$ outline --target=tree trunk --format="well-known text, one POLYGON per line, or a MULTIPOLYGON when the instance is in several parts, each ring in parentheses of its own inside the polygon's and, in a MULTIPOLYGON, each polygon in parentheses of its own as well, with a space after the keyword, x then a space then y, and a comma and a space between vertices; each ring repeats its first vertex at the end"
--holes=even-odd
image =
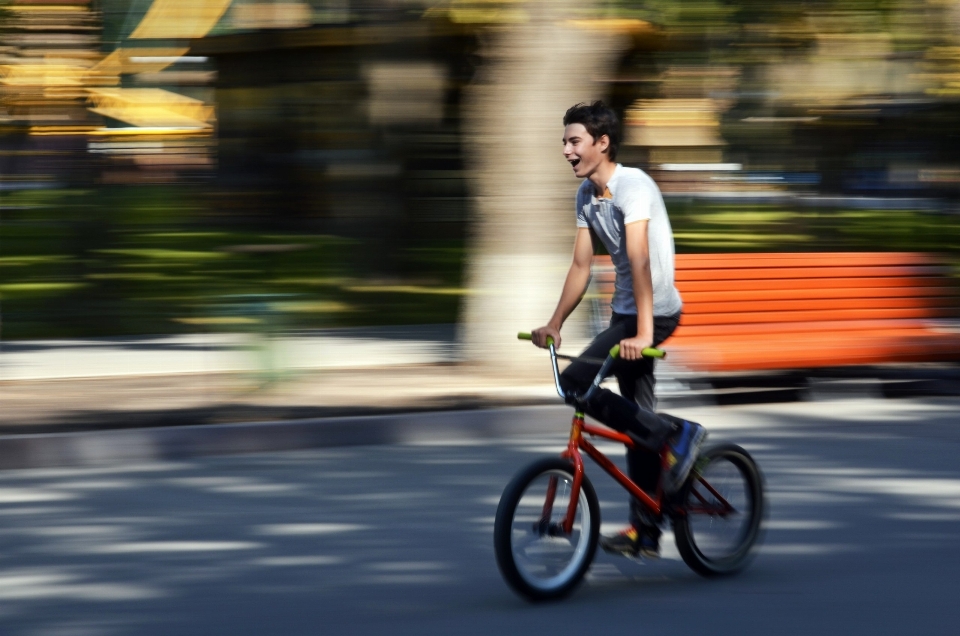
MULTIPOLYGON (((561 0, 535 0, 523 4, 530 17, 525 23, 491 29, 486 41, 481 70, 467 94, 465 132, 472 190, 473 221, 467 277, 470 293, 462 310, 460 338, 464 360, 509 375, 549 372, 543 354, 516 342, 516 333, 545 325, 555 308, 571 258, 576 225, 574 197, 579 184, 562 155, 562 116, 571 105, 602 98, 625 38, 584 28, 569 22, 575 8, 581 16, 592 2, 561 0)), ((585 334, 582 308, 570 319, 563 331, 567 353, 574 353, 573 344, 585 334)))

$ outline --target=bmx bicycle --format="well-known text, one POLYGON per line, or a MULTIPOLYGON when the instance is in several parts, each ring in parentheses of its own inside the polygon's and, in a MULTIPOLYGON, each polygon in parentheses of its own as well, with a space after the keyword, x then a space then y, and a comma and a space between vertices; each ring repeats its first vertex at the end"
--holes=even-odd
MULTIPOLYGON (((595 555, 600 527, 600 506, 595 490, 585 474, 582 450, 656 517, 663 515, 671 520, 678 550, 684 562, 698 574, 708 577, 735 574, 748 564, 760 537, 764 506, 763 479, 758 467, 747 451, 734 444, 724 443, 703 448, 683 486, 674 494, 666 496, 660 484, 652 495, 640 488, 586 438, 584 434, 616 441, 632 448, 636 443, 630 435, 585 423, 582 405, 590 400, 619 354, 619 345, 612 348, 588 390, 581 396, 571 396, 576 409, 566 450, 558 457, 542 458, 520 471, 505 488, 500 500, 494 524, 494 547, 500 572, 513 590, 530 600, 557 599, 571 592, 581 582, 595 555)), ((557 390, 562 398, 568 398, 560 383, 557 358, 573 359, 557 353, 552 339, 547 340, 557 390)), ((643 349, 643 356, 663 358, 665 354, 661 349, 643 349)), ((661 451, 661 465, 666 467, 667 449, 661 451)), ((531 339, 530 334, 520 333, 519 339, 531 339)))

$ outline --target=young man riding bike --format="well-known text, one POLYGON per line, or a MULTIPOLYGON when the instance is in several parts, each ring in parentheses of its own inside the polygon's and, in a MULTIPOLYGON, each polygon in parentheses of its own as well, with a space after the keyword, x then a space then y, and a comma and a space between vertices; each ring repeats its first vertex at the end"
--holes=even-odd
MULTIPOLYGON (((620 353, 611 373, 617 378, 621 395, 602 388, 584 406, 586 412, 613 429, 629 434, 637 444, 626 452, 630 479, 647 492, 653 492, 661 478, 665 493, 675 493, 685 481, 707 432, 698 424, 654 413, 654 360, 640 356, 644 348, 658 345, 672 334, 681 318, 682 302, 674 283, 674 247, 672 231, 661 194, 653 180, 641 170, 614 163, 621 137, 619 120, 611 109, 599 102, 572 106, 564 116, 563 154, 577 177, 583 179, 576 198, 577 229, 573 257, 556 310, 547 325, 532 332, 533 344, 545 348, 551 336, 559 349, 561 327, 583 297, 589 283, 595 236, 609 252, 616 271, 611 323, 561 375, 561 386, 567 394, 583 395, 599 370, 600 362, 614 345, 620 344, 620 353), (660 451, 669 444, 668 469, 661 472, 660 451)), ((660 519, 654 519, 631 497, 629 528, 614 536, 601 538, 600 544, 606 552, 654 557, 659 554, 660 519)))

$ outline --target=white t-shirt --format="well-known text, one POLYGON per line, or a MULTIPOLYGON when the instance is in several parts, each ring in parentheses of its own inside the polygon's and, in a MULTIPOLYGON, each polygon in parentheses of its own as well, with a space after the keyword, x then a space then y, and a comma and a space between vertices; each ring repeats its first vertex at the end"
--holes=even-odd
POLYGON ((578 190, 576 205, 578 227, 591 228, 603 243, 610 255, 616 272, 615 289, 611 304, 613 312, 628 315, 636 315, 637 309, 633 291, 632 273, 626 249, 624 224, 647 220, 650 264, 653 292, 653 315, 658 316, 672 316, 682 309, 681 297, 675 286, 674 261, 675 252, 672 231, 661 193, 653 180, 643 171, 618 164, 607 186, 613 199, 597 198, 593 184, 585 179, 578 190))

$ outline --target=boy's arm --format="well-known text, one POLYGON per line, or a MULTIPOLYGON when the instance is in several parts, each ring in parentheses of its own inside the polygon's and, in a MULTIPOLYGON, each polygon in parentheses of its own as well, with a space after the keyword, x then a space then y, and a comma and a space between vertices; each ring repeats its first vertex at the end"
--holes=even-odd
POLYGON ((535 345, 543 348, 547 347, 546 339, 549 335, 554 339, 555 345, 558 349, 561 343, 560 330, 564 322, 577 306, 585 293, 590 279, 593 250, 592 239, 588 228, 578 228, 574 246, 573 261, 566 277, 560 299, 553 315, 547 325, 532 332, 532 339, 535 345))
POLYGON ((653 297, 648 238, 648 220, 630 223, 625 226, 626 248, 631 268, 634 295, 637 311, 637 336, 621 341, 620 355, 624 360, 636 360, 641 358, 641 351, 653 344, 653 297))

